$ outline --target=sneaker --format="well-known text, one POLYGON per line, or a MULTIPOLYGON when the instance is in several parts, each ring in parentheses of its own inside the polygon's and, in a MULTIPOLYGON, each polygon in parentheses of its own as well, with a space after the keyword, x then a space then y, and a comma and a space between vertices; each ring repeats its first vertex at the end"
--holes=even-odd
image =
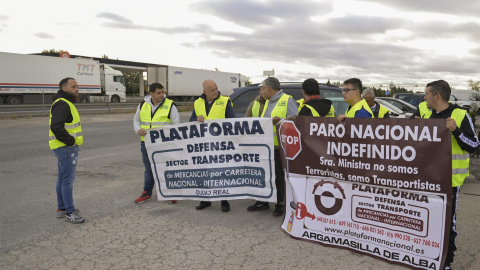
POLYGON ((446 265, 446 267, 445 265, 443 269, 446 270, 452 270, 452 268, 448 265, 446 265))
POLYGON ((269 204, 268 202, 264 202, 258 201, 253 205, 248 207, 247 210, 247 211, 252 212, 261 210, 265 210, 269 209, 269 204))
POLYGON ((169 203, 172 204, 176 204, 177 202, 177 200, 170 200, 169 203))
POLYGON ((134 201, 138 204, 141 203, 142 203, 150 199, 151 199, 151 195, 148 195, 146 191, 143 191, 141 196, 134 201))
POLYGON ((79 216, 77 210, 76 210, 69 214, 66 214, 65 216, 65 220, 72 223, 82 223, 86 220, 85 219, 79 216))
MULTIPOLYGON (((56 216, 56 218, 64 218, 66 215, 66 209, 57 209, 56 216)), ((79 209, 75 208, 75 211, 79 212, 79 209)))
POLYGON ((273 213, 273 216, 282 216, 284 213, 284 205, 282 203, 278 203, 275 205, 275 209, 273 213))

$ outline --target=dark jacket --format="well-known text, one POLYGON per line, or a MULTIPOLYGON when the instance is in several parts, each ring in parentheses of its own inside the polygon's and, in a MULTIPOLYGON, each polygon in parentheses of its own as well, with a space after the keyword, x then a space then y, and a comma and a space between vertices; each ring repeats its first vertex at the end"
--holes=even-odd
MULTIPOLYGON (((220 91, 219 90, 219 95, 209 104, 206 99, 206 95, 204 94, 201 95, 200 98, 204 99, 205 103, 205 107, 207 115, 208 115, 213 104, 221 95, 220 91)), ((232 106, 231 102, 228 102, 226 108, 225 114, 225 118, 235 118, 235 113, 232 106)), ((195 107, 192 112, 192 114, 189 120, 189 122, 197 121, 197 117, 195 111, 195 107)))
MULTIPOLYGON (((480 143, 473 129, 473 123, 468 113, 467 112, 459 128, 458 126, 452 133, 460 147, 467 152, 472 153, 476 150, 480 143)), ((429 118, 436 119, 446 119, 450 117, 454 109, 461 108, 457 104, 453 104, 449 103, 449 107, 446 109, 438 113, 434 110, 432 110, 432 114, 429 118)))
MULTIPOLYGON (((58 140, 64 143, 68 146, 71 146, 75 144, 75 139, 66 131, 65 127, 65 123, 70 123, 74 120, 70 110, 70 107, 65 101, 61 100, 54 104, 51 108, 51 115, 52 113, 50 128, 55 136, 57 140, 58 140)), ((64 98, 68 100, 73 103, 76 102, 76 98, 66 92, 62 90, 58 90, 57 94, 52 97, 53 101, 54 101, 60 98, 64 98)))
MULTIPOLYGON (((311 98, 305 102, 303 103, 312 106, 318 113, 322 117, 328 114, 331 108, 332 103, 331 101, 327 99, 315 98, 311 98)), ((310 116, 314 116, 313 115, 311 111, 307 106, 303 106, 301 110, 299 111, 298 115, 310 116)))

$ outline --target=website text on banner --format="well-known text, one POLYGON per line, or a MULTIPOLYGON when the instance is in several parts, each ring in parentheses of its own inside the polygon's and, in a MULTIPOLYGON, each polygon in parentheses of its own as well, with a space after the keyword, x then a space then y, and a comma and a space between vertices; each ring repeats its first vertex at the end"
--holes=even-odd
POLYGON ((287 169, 286 213, 282 228, 294 238, 313 241, 326 245, 345 248, 393 262, 423 269, 439 269, 444 259, 447 246, 451 203, 451 157, 450 134, 445 125, 445 120, 401 119, 380 120, 376 119, 347 119, 344 124, 338 124, 337 119, 305 117, 297 117, 294 122, 285 120, 278 129, 283 155, 282 161, 287 169))
POLYGON ((204 123, 194 122, 162 127, 148 130, 145 142, 156 183, 158 200, 177 200, 186 199, 212 201, 250 198, 265 201, 276 202, 276 190, 273 181, 275 177, 273 147, 273 131, 271 119, 255 118, 244 119, 237 118, 208 120, 204 123))

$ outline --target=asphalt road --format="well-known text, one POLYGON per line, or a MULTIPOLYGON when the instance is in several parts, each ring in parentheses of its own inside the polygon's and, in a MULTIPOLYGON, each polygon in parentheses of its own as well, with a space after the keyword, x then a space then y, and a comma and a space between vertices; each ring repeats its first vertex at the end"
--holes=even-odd
MULTIPOLYGON (((395 265, 357 253, 292 239, 280 229, 281 219, 272 216, 273 209, 252 213, 245 210, 254 200, 241 200, 231 201, 231 212, 221 213, 220 202, 214 202, 212 207, 199 211, 195 210, 196 201, 181 201, 174 205, 154 200, 138 205, 133 200, 140 195, 143 185, 143 170, 138 137, 132 130, 132 114, 82 115, 85 144, 80 148, 76 182, 74 186, 74 201, 82 216, 88 221, 77 226, 55 218, 56 204, 55 186, 56 172, 56 160, 47 145, 48 118, 42 117, 7 119, 0 120, 0 218, 0 269, 117 269, 121 268, 170 269, 379 269, 406 269, 402 266, 395 265)), ((460 233, 457 241, 459 248, 453 265, 454 269, 478 269, 480 246, 480 210, 480 183, 475 176, 471 176, 461 190, 458 223, 460 233)), ((480 159, 473 159, 475 171, 479 171, 480 159)), ((184 122, 190 113, 181 113, 184 122)))

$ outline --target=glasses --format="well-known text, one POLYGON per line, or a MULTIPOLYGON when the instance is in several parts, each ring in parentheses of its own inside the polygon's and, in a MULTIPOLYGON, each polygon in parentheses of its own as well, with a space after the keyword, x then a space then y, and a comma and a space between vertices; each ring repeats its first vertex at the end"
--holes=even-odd
POLYGON ((358 89, 353 89, 343 88, 342 91, 344 93, 346 93, 352 90, 356 90, 358 89))

